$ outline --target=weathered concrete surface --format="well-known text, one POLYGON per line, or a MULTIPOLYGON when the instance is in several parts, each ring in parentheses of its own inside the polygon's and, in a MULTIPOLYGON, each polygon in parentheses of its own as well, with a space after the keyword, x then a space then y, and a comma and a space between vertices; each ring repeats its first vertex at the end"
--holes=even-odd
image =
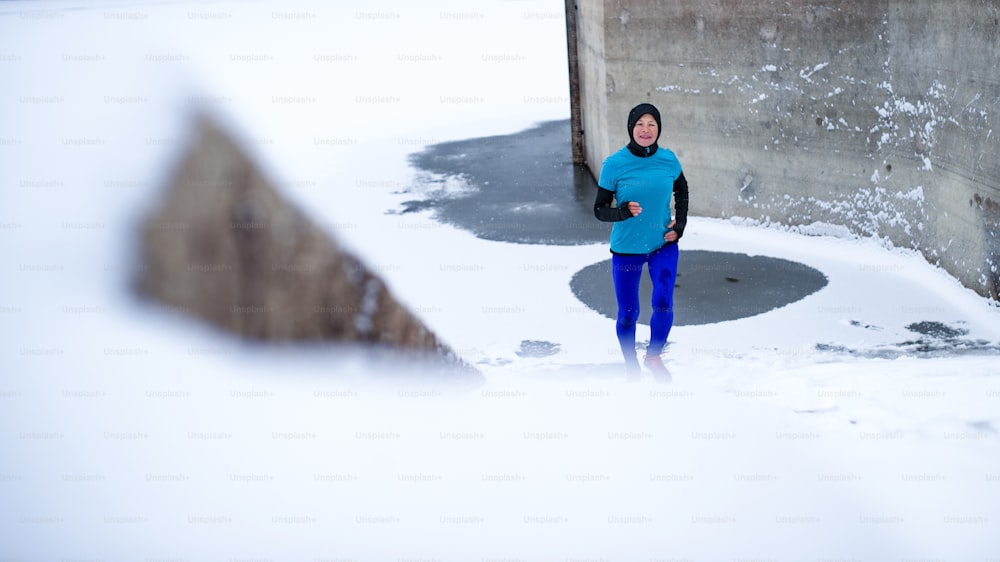
POLYGON ((256 340, 283 342, 329 341, 366 344, 408 353, 455 371, 476 372, 467 366, 418 319, 392 296, 383 282, 356 257, 342 250, 329 235, 283 198, 246 154, 217 126, 204 117, 198 123, 197 136, 172 179, 162 202, 145 223, 142 234, 143 274, 138 286, 142 293, 234 333, 256 340))
POLYGON ((914 248, 981 294, 1000 298, 1000 136, 1000 18, 1000 3, 993 0, 958 0, 946 3, 920 0, 849 1, 625 0, 577 0, 581 118, 587 166, 596 175, 604 158, 627 141, 625 122, 628 109, 643 100, 658 105, 665 120, 661 143, 677 151, 691 185, 691 213, 722 218, 736 216, 791 225, 842 224, 858 234, 881 238, 901 247, 914 248))

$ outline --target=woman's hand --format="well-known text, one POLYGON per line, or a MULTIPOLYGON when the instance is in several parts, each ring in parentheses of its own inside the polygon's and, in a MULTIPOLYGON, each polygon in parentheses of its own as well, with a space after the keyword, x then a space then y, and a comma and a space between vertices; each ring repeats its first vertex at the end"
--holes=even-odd
POLYGON ((635 202, 627 202, 627 207, 632 216, 636 216, 642 212, 642 209, 639 203, 635 202))
POLYGON ((668 230, 664 236, 664 240, 669 243, 674 243, 679 239, 677 232, 673 230, 674 225, 676 224, 676 220, 672 220, 668 225, 668 230))

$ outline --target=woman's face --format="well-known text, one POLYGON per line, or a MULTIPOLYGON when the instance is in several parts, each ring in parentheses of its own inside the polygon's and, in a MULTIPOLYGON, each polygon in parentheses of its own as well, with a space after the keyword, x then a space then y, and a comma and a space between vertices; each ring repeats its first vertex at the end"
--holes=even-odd
POLYGON ((634 139, 638 145, 644 148, 653 145, 659 134, 657 122, 651 114, 645 114, 639 118, 634 127, 632 133, 634 139))

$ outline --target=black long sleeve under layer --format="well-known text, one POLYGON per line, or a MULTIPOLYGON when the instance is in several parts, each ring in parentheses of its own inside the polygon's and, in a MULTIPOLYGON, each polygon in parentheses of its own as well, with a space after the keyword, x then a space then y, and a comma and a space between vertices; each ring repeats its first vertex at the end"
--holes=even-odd
POLYGON ((687 223, 689 197, 688 192, 688 183, 682 171, 679 176, 675 181, 673 185, 673 195, 675 212, 674 216, 675 224, 673 228, 677 233, 679 239, 682 235, 687 223))
MULTIPOLYGON (((628 201, 620 202, 617 207, 611 207, 614 199, 614 192, 603 188, 598 187, 594 208, 595 217, 599 220, 607 222, 615 222, 624 220, 633 217, 627 208, 628 201)), ((673 184, 673 194, 675 213, 675 224, 673 228, 677 233, 680 239, 686 226, 688 211, 688 185, 683 171, 673 184)))
POLYGON ((625 220, 632 217, 631 213, 627 209, 627 202, 622 202, 616 207, 612 207, 612 203, 615 195, 613 191, 598 187, 597 191, 597 195, 594 207, 594 212, 597 219, 606 222, 615 222, 625 220))

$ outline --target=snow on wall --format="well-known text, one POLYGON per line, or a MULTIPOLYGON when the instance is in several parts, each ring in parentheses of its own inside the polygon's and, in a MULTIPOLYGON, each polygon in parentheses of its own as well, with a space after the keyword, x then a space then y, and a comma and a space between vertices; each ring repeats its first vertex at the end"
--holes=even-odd
MULTIPOLYGON (((1000 107, 1000 94, 994 75, 1000 56, 996 30, 997 8, 970 1, 956 2, 945 14, 931 2, 856 3, 841 1, 817 6, 800 2, 768 2, 725 5, 684 1, 629 6, 627 21, 612 22, 604 30, 606 44, 621 45, 607 56, 608 75, 617 87, 607 95, 607 130, 618 132, 629 107, 642 100, 657 104, 665 116, 663 142, 678 152, 692 186, 692 210, 710 216, 752 218, 762 222, 800 225, 818 222, 844 225, 856 235, 876 237, 892 245, 915 249, 981 294, 997 297, 999 243, 996 217, 987 201, 1000 201, 1000 166, 995 162, 1000 146, 991 124, 1000 107)), ((612 135, 606 153, 626 139, 612 135)), ((587 162, 595 174, 601 162, 587 162)))

